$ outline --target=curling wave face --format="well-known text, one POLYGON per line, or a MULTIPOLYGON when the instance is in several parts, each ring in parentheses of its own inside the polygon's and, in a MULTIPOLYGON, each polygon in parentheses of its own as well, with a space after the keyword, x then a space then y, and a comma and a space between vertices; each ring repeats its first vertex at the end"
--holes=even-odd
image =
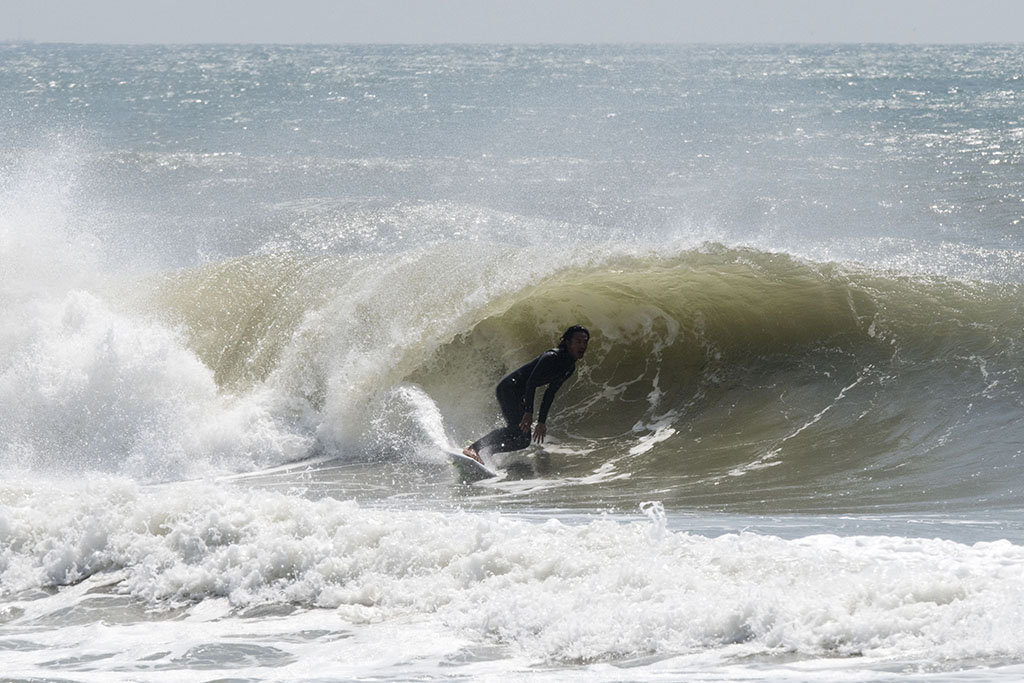
POLYGON ((559 397, 553 414, 551 447, 558 476, 579 478, 599 468, 612 469, 628 492, 660 482, 690 504, 824 508, 937 503, 969 505, 977 496, 1000 496, 1017 451, 1006 449, 1018 437, 1019 286, 889 274, 851 266, 815 263, 781 254, 709 244, 670 255, 613 253, 552 265, 527 250, 508 256, 509 270, 531 261, 534 273, 551 268, 535 281, 457 275, 451 248, 421 250, 382 264, 334 257, 300 261, 279 257, 245 259, 186 273, 164 283, 156 297, 162 310, 185 327, 189 345, 221 386, 237 393, 268 392, 314 422, 319 447, 348 458, 390 458, 435 450, 440 435, 458 443, 493 425, 492 387, 503 374, 554 341, 567 320, 586 324, 595 333, 587 357, 559 397), (436 412, 433 424, 417 415, 436 412))

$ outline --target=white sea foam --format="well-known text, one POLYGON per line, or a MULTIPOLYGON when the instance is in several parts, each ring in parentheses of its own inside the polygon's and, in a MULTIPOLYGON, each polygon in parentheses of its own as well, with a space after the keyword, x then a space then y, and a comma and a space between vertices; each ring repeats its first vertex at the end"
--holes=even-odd
POLYGON ((5 416, 0 458, 5 466, 44 470, 112 472, 126 474, 144 481, 178 479, 218 470, 245 470, 307 454, 311 437, 301 435, 302 425, 280 419, 286 413, 269 391, 235 397, 219 393, 210 370, 198 360, 175 331, 156 321, 114 311, 101 297, 86 291, 74 290, 61 297, 45 298, 24 309, 32 312, 17 343, 11 345, 0 368, 0 410, 5 416))
POLYGON ((303 456, 310 450, 312 429, 286 398, 263 386, 242 395, 227 395, 216 386, 212 373, 189 348, 183 332, 160 320, 153 312, 134 311, 126 295, 133 278, 101 263, 103 246, 90 232, 99 219, 77 189, 83 149, 71 139, 57 139, 41 150, 25 155, 0 190, 0 299, 4 315, 0 337, 0 468, 43 471, 120 473, 145 481, 187 478, 220 471, 242 471, 303 456))
MULTIPOLYGON (((120 480, 53 486, 49 490, 9 483, 2 487, 0 581, 5 593, 6 636, 38 641, 32 633, 42 623, 68 631, 56 639, 74 651, 89 651, 95 637, 58 624, 81 611, 110 609, 104 620, 128 624, 138 619, 139 609, 172 616, 184 607, 189 621, 234 623, 246 632, 246 614, 313 610, 311 619, 374 641, 383 634, 434 633, 415 649, 440 659, 451 654, 453 644, 500 648, 498 656, 551 664, 717 653, 721 664, 742 657, 791 653, 804 658, 863 657, 866 661, 1005 662, 1024 655, 1024 638, 1019 630, 1024 594, 1024 548, 1007 542, 968 544, 915 538, 817 535, 791 540, 745 532, 712 537, 665 529, 664 513, 656 502, 645 503, 650 522, 601 519, 582 524, 537 523, 495 514, 400 512, 368 509, 331 499, 316 501, 262 491, 197 484, 144 488, 120 480), (96 594, 131 598, 104 609, 96 594), (51 598, 36 591, 60 587, 51 598)), ((116 663, 140 668, 175 658, 170 651, 143 664, 136 648, 105 643, 116 663)), ((31 650, 18 656, 27 672, 54 655, 31 650)), ((220 644, 238 643, 220 626, 212 634, 220 644)), ((157 627, 158 639, 168 638, 176 626, 157 627)), ((300 649, 281 659, 290 667, 300 649)), ((274 649, 290 651, 287 642, 275 642, 274 649)))

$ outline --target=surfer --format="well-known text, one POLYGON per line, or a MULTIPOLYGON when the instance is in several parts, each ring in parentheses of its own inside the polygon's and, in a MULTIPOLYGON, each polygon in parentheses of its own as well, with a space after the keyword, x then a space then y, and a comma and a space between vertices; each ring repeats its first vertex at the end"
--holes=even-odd
POLYGON ((496 429, 463 450, 463 454, 480 462, 483 454, 518 450, 528 447, 531 441, 531 426, 533 441, 542 444, 546 435, 546 419, 555 395, 561 385, 574 373, 576 361, 582 359, 586 351, 590 336, 589 332, 584 326, 574 325, 565 331, 557 348, 547 351, 503 378, 496 387, 496 395, 507 426, 496 429), (547 385, 540 407, 537 424, 533 426, 534 395, 537 387, 547 385))

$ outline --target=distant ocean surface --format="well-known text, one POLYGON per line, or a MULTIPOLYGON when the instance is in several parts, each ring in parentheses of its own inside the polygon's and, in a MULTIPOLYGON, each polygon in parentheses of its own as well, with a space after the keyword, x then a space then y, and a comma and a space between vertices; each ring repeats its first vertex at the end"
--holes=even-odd
POLYGON ((1024 46, 627 46, 135 47, 5 44, 0 47, 0 669, 4 681, 807 681, 1019 681, 1024 668, 1024 46), (495 459, 501 478, 462 486, 444 455, 499 424, 493 385, 579 322, 592 330, 589 352, 552 407, 546 445, 495 459))

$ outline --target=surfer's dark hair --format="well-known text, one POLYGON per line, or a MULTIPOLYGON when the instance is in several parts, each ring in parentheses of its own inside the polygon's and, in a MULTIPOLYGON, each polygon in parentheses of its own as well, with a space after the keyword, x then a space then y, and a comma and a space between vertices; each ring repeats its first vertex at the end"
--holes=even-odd
POLYGON ((589 330, 581 325, 574 325, 569 327, 562 336, 559 343, 559 348, 566 348, 575 334, 581 332, 587 335, 589 340, 590 335, 589 330))

